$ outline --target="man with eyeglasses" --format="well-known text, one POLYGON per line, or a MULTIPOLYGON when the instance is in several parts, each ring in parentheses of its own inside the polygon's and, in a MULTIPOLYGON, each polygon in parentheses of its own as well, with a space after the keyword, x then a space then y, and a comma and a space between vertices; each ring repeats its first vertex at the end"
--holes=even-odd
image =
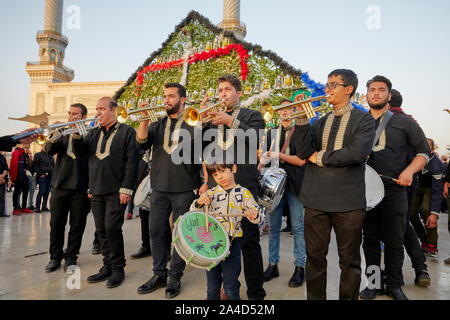
POLYGON ((327 255, 332 227, 335 231, 339 257, 339 264, 341 271, 339 293, 339 299, 358 299, 361 276, 361 268, 360 247, 362 239, 362 227, 366 205, 365 192, 365 161, 371 150, 375 134, 375 122, 367 112, 353 107, 349 100, 356 91, 358 83, 357 75, 353 71, 345 69, 336 69, 328 75, 326 93, 329 97, 328 101, 333 107, 333 111, 309 125, 309 119, 299 119, 296 141, 298 145, 296 154, 302 159, 308 159, 305 175, 300 193, 299 200, 305 206, 304 229, 306 248, 306 279, 308 300, 326 299, 327 267, 327 255))

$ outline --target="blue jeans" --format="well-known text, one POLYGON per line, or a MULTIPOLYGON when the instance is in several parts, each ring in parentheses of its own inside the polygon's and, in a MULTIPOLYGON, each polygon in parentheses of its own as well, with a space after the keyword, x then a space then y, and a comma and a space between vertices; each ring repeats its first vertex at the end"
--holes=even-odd
POLYGON ((226 259, 209 271, 206 271, 207 279, 207 300, 220 300, 220 290, 223 282, 224 291, 229 300, 240 300, 240 296, 239 291, 240 287, 240 283, 238 279, 241 271, 241 258, 240 239, 235 238, 230 246, 230 254, 226 259))
POLYGON ((35 177, 32 177, 28 176, 28 190, 29 188, 28 202, 27 206, 28 208, 32 206, 33 204, 33 199, 36 188, 36 182, 35 177))
POLYGON ((291 231, 294 237, 294 248, 293 253, 295 261, 294 260, 294 265, 298 267, 305 267, 306 255, 306 250, 304 234, 303 206, 299 201, 297 196, 291 193, 286 190, 277 208, 269 214, 270 220, 269 245, 269 263, 273 265, 278 264, 280 258, 279 254, 280 244, 280 233, 281 229, 283 208, 287 200, 288 203, 291 221, 291 231))
POLYGON ((39 186, 39 190, 36 199, 36 206, 35 204, 36 209, 43 209, 47 207, 47 202, 50 191, 50 187, 51 187, 50 183, 50 179, 51 178, 47 177, 42 178, 37 176, 36 181, 39 186), (41 201, 43 197, 42 206, 41 208, 41 201))

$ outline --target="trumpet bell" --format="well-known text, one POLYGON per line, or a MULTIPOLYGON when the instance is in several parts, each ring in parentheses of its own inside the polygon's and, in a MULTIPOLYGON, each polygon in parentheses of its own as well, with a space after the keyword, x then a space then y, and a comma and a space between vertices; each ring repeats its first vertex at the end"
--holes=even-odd
POLYGON ((193 107, 188 107, 184 110, 183 114, 183 118, 186 123, 190 126, 196 126, 200 118, 200 114, 198 110, 193 107))
POLYGON ((43 135, 39 135, 36 140, 36 144, 37 143, 40 145, 44 145, 46 142, 46 137, 43 135))
POLYGON ((273 114, 274 112, 272 107, 268 102, 264 102, 260 108, 260 111, 263 117, 266 122, 271 121, 273 118, 273 114))
POLYGON ((118 118, 126 119, 128 114, 127 115, 127 111, 124 107, 120 106, 121 107, 117 107, 116 112, 117 119, 118 118))

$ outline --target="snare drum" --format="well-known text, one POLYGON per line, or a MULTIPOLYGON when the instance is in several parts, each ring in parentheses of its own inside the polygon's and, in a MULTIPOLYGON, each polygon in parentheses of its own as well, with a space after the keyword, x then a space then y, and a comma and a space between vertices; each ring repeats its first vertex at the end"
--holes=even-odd
POLYGON ((134 199, 134 203, 137 207, 146 211, 150 211, 150 198, 152 191, 151 186, 150 177, 148 174, 142 181, 139 186, 135 192, 134 199))
POLYGON ((213 268, 229 255, 230 244, 229 237, 223 226, 213 216, 208 216, 209 229, 206 233, 206 218, 205 213, 197 211, 190 211, 179 217, 174 224, 173 233, 173 239, 172 243, 176 251, 185 262, 197 268, 209 270, 213 268))
POLYGON ((275 168, 270 168, 265 172, 260 181, 260 188, 258 204, 266 208, 266 211, 270 213, 277 207, 284 193, 286 182, 287 184, 287 176, 285 170, 276 166, 275 168))
POLYGON ((365 176, 366 206, 366 212, 374 208, 381 202, 384 197, 384 185, 379 175, 373 168, 366 164, 365 176))

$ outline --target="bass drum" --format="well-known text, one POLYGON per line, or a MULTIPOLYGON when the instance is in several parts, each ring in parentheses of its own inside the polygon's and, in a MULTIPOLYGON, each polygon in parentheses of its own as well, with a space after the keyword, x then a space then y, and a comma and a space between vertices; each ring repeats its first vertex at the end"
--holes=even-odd
POLYGON ((264 207, 266 212, 271 213, 278 205, 284 193, 285 188, 287 181, 287 177, 286 173, 284 169, 277 167, 279 168, 269 168, 264 174, 261 178, 260 183, 260 188, 258 204, 264 207))
POLYGON ((384 197, 385 191, 383 182, 378 174, 373 168, 366 164, 365 176, 366 208, 366 212, 374 208, 381 202, 384 197))
POLYGON ((139 186, 135 192, 134 199, 134 203, 137 207, 146 211, 150 211, 150 198, 152 191, 151 186, 150 177, 148 174, 142 181, 139 186))
POLYGON ((183 260, 194 267, 202 269, 210 270, 222 261, 229 255, 230 243, 228 235, 221 223, 217 221, 214 217, 208 215, 208 232, 206 232, 206 217, 205 213, 198 211, 190 211, 179 217, 174 224, 172 240, 172 245, 183 260))

